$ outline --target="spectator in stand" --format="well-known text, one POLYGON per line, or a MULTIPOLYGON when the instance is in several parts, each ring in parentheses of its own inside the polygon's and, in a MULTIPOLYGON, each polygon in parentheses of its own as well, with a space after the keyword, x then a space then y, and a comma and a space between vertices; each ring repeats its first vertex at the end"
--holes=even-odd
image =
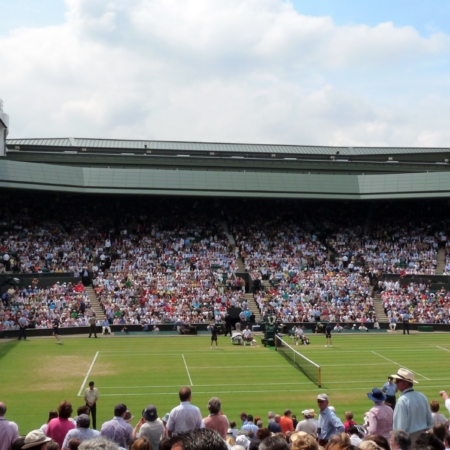
POLYGON ((439 424, 445 424, 447 421, 447 419, 443 414, 439 413, 440 406, 438 401, 434 400, 430 402, 430 407, 432 414, 434 425, 439 424))
POLYGON ((275 434, 277 433, 281 433, 282 431, 281 424, 280 426, 281 416, 277 414, 274 417, 274 421, 269 423, 268 428, 269 431, 275 434))
POLYGON ((443 442, 439 440, 436 436, 431 433, 422 432, 417 438, 416 443, 414 447, 418 450, 426 449, 441 450, 445 450, 445 446, 443 442))
POLYGON ((164 428, 163 421, 158 419, 157 408, 153 405, 149 405, 142 411, 142 417, 136 426, 133 431, 133 438, 140 437, 138 438, 145 437, 149 441, 153 449, 154 450, 158 450, 160 441, 164 436, 164 428), (139 433, 136 432, 139 430, 139 433))
POLYGON ((433 426, 432 432, 440 441, 444 442, 446 432, 445 425, 441 423, 438 423, 433 426))
POLYGON ((241 430, 251 431, 256 435, 258 428, 253 422, 253 416, 249 414, 247 417, 247 423, 241 427, 241 430))
POLYGON ((242 426, 247 424, 247 414, 244 412, 243 412, 240 414, 240 418, 242 422, 242 426))
POLYGON ((345 431, 345 427, 335 413, 331 411, 328 406, 329 402, 329 397, 325 394, 319 394, 317 398, 318 406, 320 410, 319 419, 319 424, 318 428, 321 430, 318 437, 319 439, 319 445, 324 446, 328 441, 332 435, 340 433, 345 431))
POLYGON ((441 391, 438 393, 442 396, 445 406, 450 413, 450 398, 447 392, 448 391, 441 391))
POLYGON ((48 425, 48 424, 50 421, 51 420, 58 417, 58 412, 53 410, 51 410, 50 412, 49 410, 49 415, 47 423, 46 423, 40 427, 40 430, 44 432, 45 435, 48 425))
POLYGON ((46 450, 49 443, 53 440, 49 437, 46 437, 44 433, 40 430, 34 430, 26 435, 22 449, 27 449, 31 448, 34 450, 46 450))
POLYGON ((285 439, 277 435, 269 437, 268 437, 262 441, 260 445, 259 446, 259 450, 290 450, 290 448, 288 444, 285 439))
POLYGON ((411 450, 412 445, 410 436, 405 431, 398 429, 400 430, 394 430, 391 434, 390 441, 390 445, 392 450, 411 450))
POLYGON ((345 412, 344 416, 346 420, 345 424, 344 422, 345 432, 348 432, 348 430, 351 425, 357 425, 357 423, 353 421, 354 415, 352 411, 349 411, 345 412))
POLYGON ((318 450, 319 448, 316 440, 312 436, 308 435, 304 435, 296 434, 291 437, 292 444, 291 445, 291 450, 318 450))
POLYGON ((413 390, 413 386, 418 383, 414 378, 414 374, 410 371, 401 367, 396 374, 391 376, 396 380, 396 385, 401 393, 394 411, 393 426, 394 430, 405 430, 411 437, 412 442, 414 447, 415 442, 420 434, 425 431, 432 428, 434 422, 430 410, 427 399, 424 394, 413 390))
POLYGON ((225 416, 220 414, 221 408, 221 402, 218 397, 214 397, 209 400, 207 407, 210 413, 209 416, 203 419, 204 425, 206 429, 212 429, 218 432, 223 439, 226 439, 228 427, 228 421, 225 416))
POLYGON ((75 426, 73 422, 69 420, 70 417, 73 411, 71 403, 64 401, 59 404, 57 409, 58 413, 58 417, 51 420, 48 424, 46 435, 55 441, 62 448, 65 436, 71 430, 75 428, 75 426))
POLYGON ((82 442, 79 447, 79 450, 120 450, 118 444, 111 440, 102 436, 95 438, 82 442))
POLYGON ((359 435, 358 429, 356 426, 352 425, 350 425, 347 431, 350 436, 350 441, 353 446, 357 447, 361 444, 362 440, 359 435))
POLYGON ((19 438, 18 426, 15 422, 9 421, 5 418, 5 416, 7 409, 4 403, 0 402, 0 450, 9 450, 10 446, 13 442, 19 438))
POLYGON ((198 407, 191 405, 192 393, 191 389, 186 386, 179 391, 179 397, 181 404, 173 409, 172 410, 167 425, 169 436, 176 435, 183 432, 186 432, 195 428, 200 428, 202 423, 202 416, 198 407))
POLYGON ((218 433, 210 429, 196 428, 176 435, 172 440, 172 450, 227 450, 228 448, 226 442, 222 439, 218 433))
POLYGON ((105 318, 102 323, 102 335, 107 334, 111 334, 111 330, 110 326, 109 321, 105 318))
POLYGON ((290 409, 286 409, 284 412, 284 416, 282 417, 280 421, 280 425, 282 429, 282 431, 285 436, 288 431, 294 431, 293 420, 291 419, 291 415, 292 413, 290 409))
POLYGON ((311 420, 311 414, 309 410, 304 410, 302 412, 304 419, 298 423, 296 428, 296 432, 301 432, 299 431, 305 432, 308 434, 316 434, 317 432, 317 424, 311 420))
MULTIPOLYGON (((444 440, 445 450, 446 450, 450 449, 450 434, 447 432, 446 432, 444 440)), ((393 448, 392 450, 394 450, 393 448)), ((396 448, 395 450, 397 450, 396 448)))
POLYGON ((80 440, 80 442, 100 436, 100 432, 96 430, 91 430, 89 427, 91 421, 89 415, 85 414, 80 415, 75 417, 76 423, 77 428, 70 430, 66 435, 63 442, 61 449, 65 450, 69 449, 69 440, 76 438, 80 440))
POLYGON ((367 393, 368 398, 376 404, 370 409, 368 419, 368 433, 371 435, 378 435, 390 440, 390 435, 393 429, 393 409, 383 403, 387 398, 380 389, 374 388, 371 393, 367 393))
POLYGON ((127 411, 126 405, 122 404, 117 404, 114 409, 114 418, 111 420, 103 423, 101 430, 101 436, 105 437, 113 441, 122 447, 127 448, 128 446, 128 442, 132 437, 133 429, 131 425, 125 422, 124 418, 125 418, 127 411))

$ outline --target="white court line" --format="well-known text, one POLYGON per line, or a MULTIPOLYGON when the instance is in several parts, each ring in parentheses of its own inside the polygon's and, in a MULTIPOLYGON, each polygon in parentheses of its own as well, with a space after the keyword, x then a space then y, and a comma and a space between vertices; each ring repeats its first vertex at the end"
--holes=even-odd
POLYGON ((187 372, 190 382, 191 386, 193 386, 193 385, 189 371, 188 367, 185 360, 184 354, 182 355, 183 359, 187 372))
POLYGON ((393 363, 394 364, 404 368, 413 372, 425 379, 430 381, 430 379, 422 375, 416 371, 409 369, 403 365, 389 359, 373 351, 371 352, 393 363))
POLYGON ((81 396, 81 393, 83 389, 85 386, 87 380, 92 369, 97 358, 99 354, 98 350, 93 360, 85 378, 78 393, 78 397, 81 396))
POLYGON ((442 348, 444 347, 437 346, 437 348, 450 352, 450 350, 448 349, 442 348))
MULTIPOLYGON (((203 391, 195 392, 195 395, 202 394, 234 394, 257 393, 267 393, 267 389, 265 390, 241 391, 203 391)), ((106 394, 102 394, 102 396, 127 396, 158 395, 179 395, 179 392, 165 392, 163 393, 130 393, 106 394)), ((330 392, 361 390, 369 390, 374 389, 371 387, 367 387, 363 388, 347 388, 331 389, 330 392)), ((311 392, 312 388, 308 389, 294 390, 272 390, 269 392, 311 392)), ((426 388, 435 388, 438 386, 421 386, 421 389, 426 388)), ((322 391, 328 389, 316 387, 317 390, 321 389, 322 391)), ((450 385, 442 385, 438 387, 450 387, 450 385)))
MULTIPOLYGON (((122 354, 116 353, 118 354, 100 354, 99 357, 109 357, 140 356, 179 356, 179 353, 161 353, 157 354, 153 353, 136 353, 122 354)), ((275 353, 253 354, 237 353, 239 354, 233 354, 233 358, 234 357, 239 356, 246 356, 244 357, 253 356, 258 356, 258 358, 268 356, 272 357, 278 355, 275 353)), ((223 356, 232 354, 233 353, 228 352, 224 353, 220 352, 215 352, 210 354, 210 356, 219 356, 223 357, 223 356)), ((188 355, 192 357, 196 355, 188 355)), ((206 355, 200 355, 203 357, 206 355)))

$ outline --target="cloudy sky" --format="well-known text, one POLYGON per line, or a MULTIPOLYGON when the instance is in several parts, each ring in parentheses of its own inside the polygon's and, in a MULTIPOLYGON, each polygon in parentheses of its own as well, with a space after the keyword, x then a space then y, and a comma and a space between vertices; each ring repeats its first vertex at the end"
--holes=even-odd
POLYGON ((450 146, 450 2, 446 0, 378 0, 372 2, 357 0, 84 0, 0 0, 0 97, 10 118, 10 138, 54 137, 78 137, 326 145, 450 146))

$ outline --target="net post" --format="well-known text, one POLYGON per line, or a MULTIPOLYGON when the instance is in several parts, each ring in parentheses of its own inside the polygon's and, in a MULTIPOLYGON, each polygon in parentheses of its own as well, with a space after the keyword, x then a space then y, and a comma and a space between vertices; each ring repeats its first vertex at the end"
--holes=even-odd
POLYGON ((321 388, 321 368, 319 365, 318 372, 318 387, 321 388))

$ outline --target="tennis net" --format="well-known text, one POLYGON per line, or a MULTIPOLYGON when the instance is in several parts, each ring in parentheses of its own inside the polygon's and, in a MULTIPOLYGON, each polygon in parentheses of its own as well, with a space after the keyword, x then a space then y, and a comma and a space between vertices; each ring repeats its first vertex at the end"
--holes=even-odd
POLYGON ((286 358, 291 364, 295 366, 309 378, 313 382, 319 386, 317 387, 321 387, 321 370, 320 366, 315 363, 298 352, 279 337, 280 336, 275 335, 275 346, 276 350, 286 358))

